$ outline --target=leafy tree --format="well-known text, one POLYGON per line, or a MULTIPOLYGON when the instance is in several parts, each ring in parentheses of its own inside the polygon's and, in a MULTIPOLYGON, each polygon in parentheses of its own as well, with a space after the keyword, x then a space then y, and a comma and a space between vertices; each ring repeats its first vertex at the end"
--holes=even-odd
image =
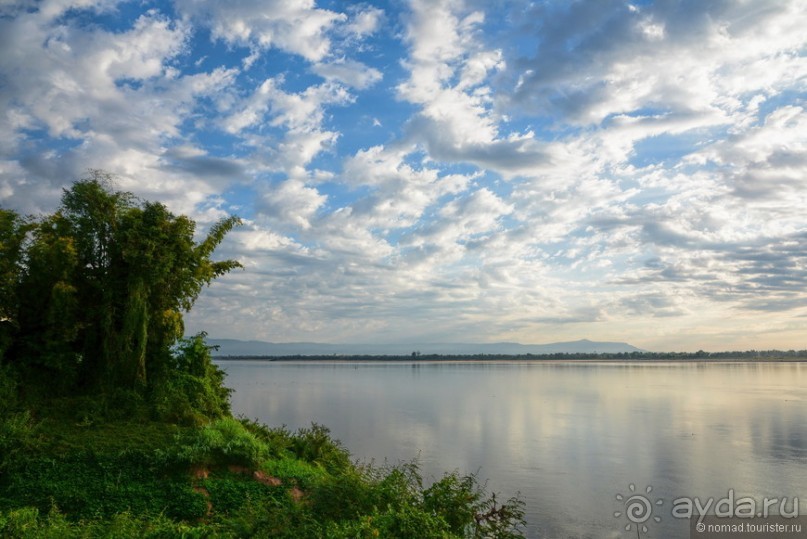
POLYGON ((223 385, 225 372, 213 363, 210 351, 218 347, 205 345, 206 332, 202 332, 190 338, 180 339, 172 351, 169 375, 162 378, 152 395, 156 413, 162 418, 186 424, 203 424, 206 419, 226 417, 230 415, 229 400, 231 390, 223 385))
POLYGON ((19 326, 18 315, 18 286, 22 268, 25 240, 32 226, 28 221, 12 211, 0 208, 0 364, 6 350, 10 345, 14 335, 19 326))
POLYGON ((184 333, 183 314, 191 308, 205 284, 241 265, 235 260, 214 261, 211 257, 228 232, 241 223, 237 217, 228 217, 215 224, 201 243, 194 242, 195 224, 189 217, 173 215, 162 203, 140 201, 131 194, 112 189, 109 174, 92 170, 89 176, 64 191, 59 211, 34 223, 23 220, 11 212, 0 213, 0 248, 11 255, 0 260, 0 317, 13 323, 14 332, 3 332, 10 344, 0 348, 26 374, 60 380, 63 389, 136 390, 145 394, 165 382, 178 368, 171 348, 184 333))
POLYGON ((79 293, 76 281, 79 266, 74 237, 69 234, 69 225, 60 214, 56 214, 38 223, 34 229, 31 241, 27 248, 25 266, 18 285, 19 306, 18 311, 19 332, 16 345, 12 350, 28 371, 39 371, 44 375, 59 374, 51 377, 56 385, 69 386, 75 381, 79 358, 74 347, 83 321, 80 316, 79 293))

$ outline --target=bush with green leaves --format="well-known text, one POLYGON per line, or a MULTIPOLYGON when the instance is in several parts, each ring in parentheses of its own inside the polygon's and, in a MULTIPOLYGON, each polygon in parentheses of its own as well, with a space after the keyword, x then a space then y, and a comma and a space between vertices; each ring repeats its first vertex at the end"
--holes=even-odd
POLYGON ((16 409, 18 404, 18 382, 16 374, 10 367, 0 363, 0 417, 5 415, 16 409))
POLYGON ((286 426, 276 427, 269 427, 255 420, 250 420, 243 417, 239 417, 240 421, 245 428, 266 444, 270 452, 270 457, 275 458, 282 458, 289 455, 294 441, 294 435, 286 426))
POLYGON ((34 507, 26 507, 0 513, 0 537, 19 539, 89 539, 93 538, 116 539, 166 539, 170 538, 197 539, 216 537, 232 537, 232 535, 219 533, 218 526, 201 523, 194 524, 177 522, 163 515, 136 515, 130 512, 119 513, 107 519, 90 519, 77 522, 70 521, 56 507, 44 514, 34 507))
POLYGON ((355 520, 332 523, 328 526, 325 536, 331 539, 372 539, 385 538, 408 539, 462 539, 462 537, 451 533, 444 519, 439 515, 424 511, 422 507, 410 505, 405 505, 397 507, 388 507, 384 509, 375 509, 371 514, 363 516, 355 520))
POLYGON ((267 458, 269 451, 265 443, 248 430, 239 420, 230 417, 216 420, 181 435, 178 439, 177 459, 190 465, 203 466, 224 466, 232 464, 253 467, 258 467, 263 460, 267 458))
POLYGON ((26 452, 36 445, 35 425, 29 411, 0 415, 0 475, 15 460, 17 456, 26 452))
POLYGON ((316 464, 300 460, 290 456, 270 459, 263 462, 260 467, 261 471, 270 476, 277 478, 285 483, 296 485, 303 489, 308 489, 326 479, 327 473, 322 467, 316 464))
POLYGON ((452 532, 463 537, 508 539, 522 537, 520 530, 524 523, 524 502, 517 498, 511 498, 502 504, 497 503, 495 493, 488 496, 474 475, 461 476, 456 472, 446 474, 423 492, 424 506, 428 511, 442 515, 452 532))
POLYGON ((494 493, 489 495, 474 475, 461 476, 456 472, 446 475, 424 490, 417 462, 408 462, 389 467, 361 466, 350 471, 327 477, 313 488, 310 493, 312 511, 318 521, 329 523, 327 537, 463 538, 486 539, 513 539, 523 537, 524 515, 523 502, 516 497, 499 504, 494 493))
POLYGON ((349 452, 344 448, 339 440, 333 439, 330 435, 330 430, 326 427, 312 422, 311 427, 300 429, 292 436, 290 450, 299 458, 305 461, 318 464, 331 473, 351 468, 351 463, 349 452))
POLYGON ((7 465, 0 481, 0 510, 29 506, 45 511, 54 504, 72 520, 89 519, 100 517, 109 518, 118 513, 128 511, 144 515, 164 515, 177 520, 192 521, 206 515, 206 503, 203 497, 194 491, 186 474, 172 473, 155 453, 138 450, 123 451, 117 454, 97 454, 89 449, 60 455, 36 454, 21 456, 7 465))
POLYGON ((202 425, 210 419, 230 417, 230 406, 229 401, 231 390, 224 386, 225 372, 213 363, 211 352, 213 348, 205 343, 206 333, 202 332, 192 337, 180 339, 171 354, 168 371, 160 383, 156 385, 152 398, 157 416, 162 419, 192 425, 202 425))

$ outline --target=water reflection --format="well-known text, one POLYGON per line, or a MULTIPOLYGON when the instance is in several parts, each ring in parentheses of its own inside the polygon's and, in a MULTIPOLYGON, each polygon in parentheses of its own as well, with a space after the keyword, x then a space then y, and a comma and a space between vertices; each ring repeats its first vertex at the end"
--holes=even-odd
POLYGON ((670 518, 670 500, 682 496, 725 497, 728 489, 753 497, 806 495, 798 489, 807 483, 807 414, 804 366, 797 363, 771 364, 626 363, 468 362, 434 363, 331 363, 225 362, 229 385, 234 388, 233 411, 269 424, 300 428, 313 421, 327 425, 357 458, 365 460, 410 460, 418 455, 427 478, 453 468, 490 478, 489 487, 507 496, 519 491, 528 505, 529 531, 533 537, 619 537, 622 522, 612 516, 619 507, 614 494, 626 491, 630 482, 641 488, 652 484, 654 495, 668 501, 660 524, 652 524, 650 537, 686 536, 686 523, 670 518))

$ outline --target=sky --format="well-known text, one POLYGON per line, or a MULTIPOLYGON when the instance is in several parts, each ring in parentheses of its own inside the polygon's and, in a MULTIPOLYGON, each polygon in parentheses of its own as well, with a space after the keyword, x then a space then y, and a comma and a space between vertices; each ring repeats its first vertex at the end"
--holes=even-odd
POLYGON ((41 0, 0 0, 0 206, 35 215, 55 211, 63 189, 96 168, 116 175, 115 186, 194 218, 200 235, 223 215, 238 214, 245 224, 226 238, 216 256, 239 259, 244 266, 206 288, 185 320, 188 333, 204 330, 219 338, 346 343, 619 341, 655 350, 807 349, 807 0, 619 0, 404 0, 360 3, 306 0, 41 0))

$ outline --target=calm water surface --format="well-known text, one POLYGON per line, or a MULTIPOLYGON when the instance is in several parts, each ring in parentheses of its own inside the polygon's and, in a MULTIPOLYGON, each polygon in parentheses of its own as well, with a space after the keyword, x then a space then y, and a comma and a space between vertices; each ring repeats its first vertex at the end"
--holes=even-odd
POLYGON ((648 521, 646 537, 689 537, 687 523, 671 516, 672 500, 682 497, 725 498, 731 488, 736 496, 801 498, 801 514, 807 513, 807 363, 754 364, 523 362, 380 363, 223 361, 229 387, 234 388, 233 411, 273 426, 308 427, 312 421, 326 425, 357 459, 394 462, 418 457, 427 480, 454 469, 488 478, 488 488, 506 497, 519 493, 527 505, 528 537, 636 537, 636 531, 625 532, 626 517, 613 514, 625 508, 615 495, 646 494, 653 501, 664 501, 652 511, 662 522, 648 521))

